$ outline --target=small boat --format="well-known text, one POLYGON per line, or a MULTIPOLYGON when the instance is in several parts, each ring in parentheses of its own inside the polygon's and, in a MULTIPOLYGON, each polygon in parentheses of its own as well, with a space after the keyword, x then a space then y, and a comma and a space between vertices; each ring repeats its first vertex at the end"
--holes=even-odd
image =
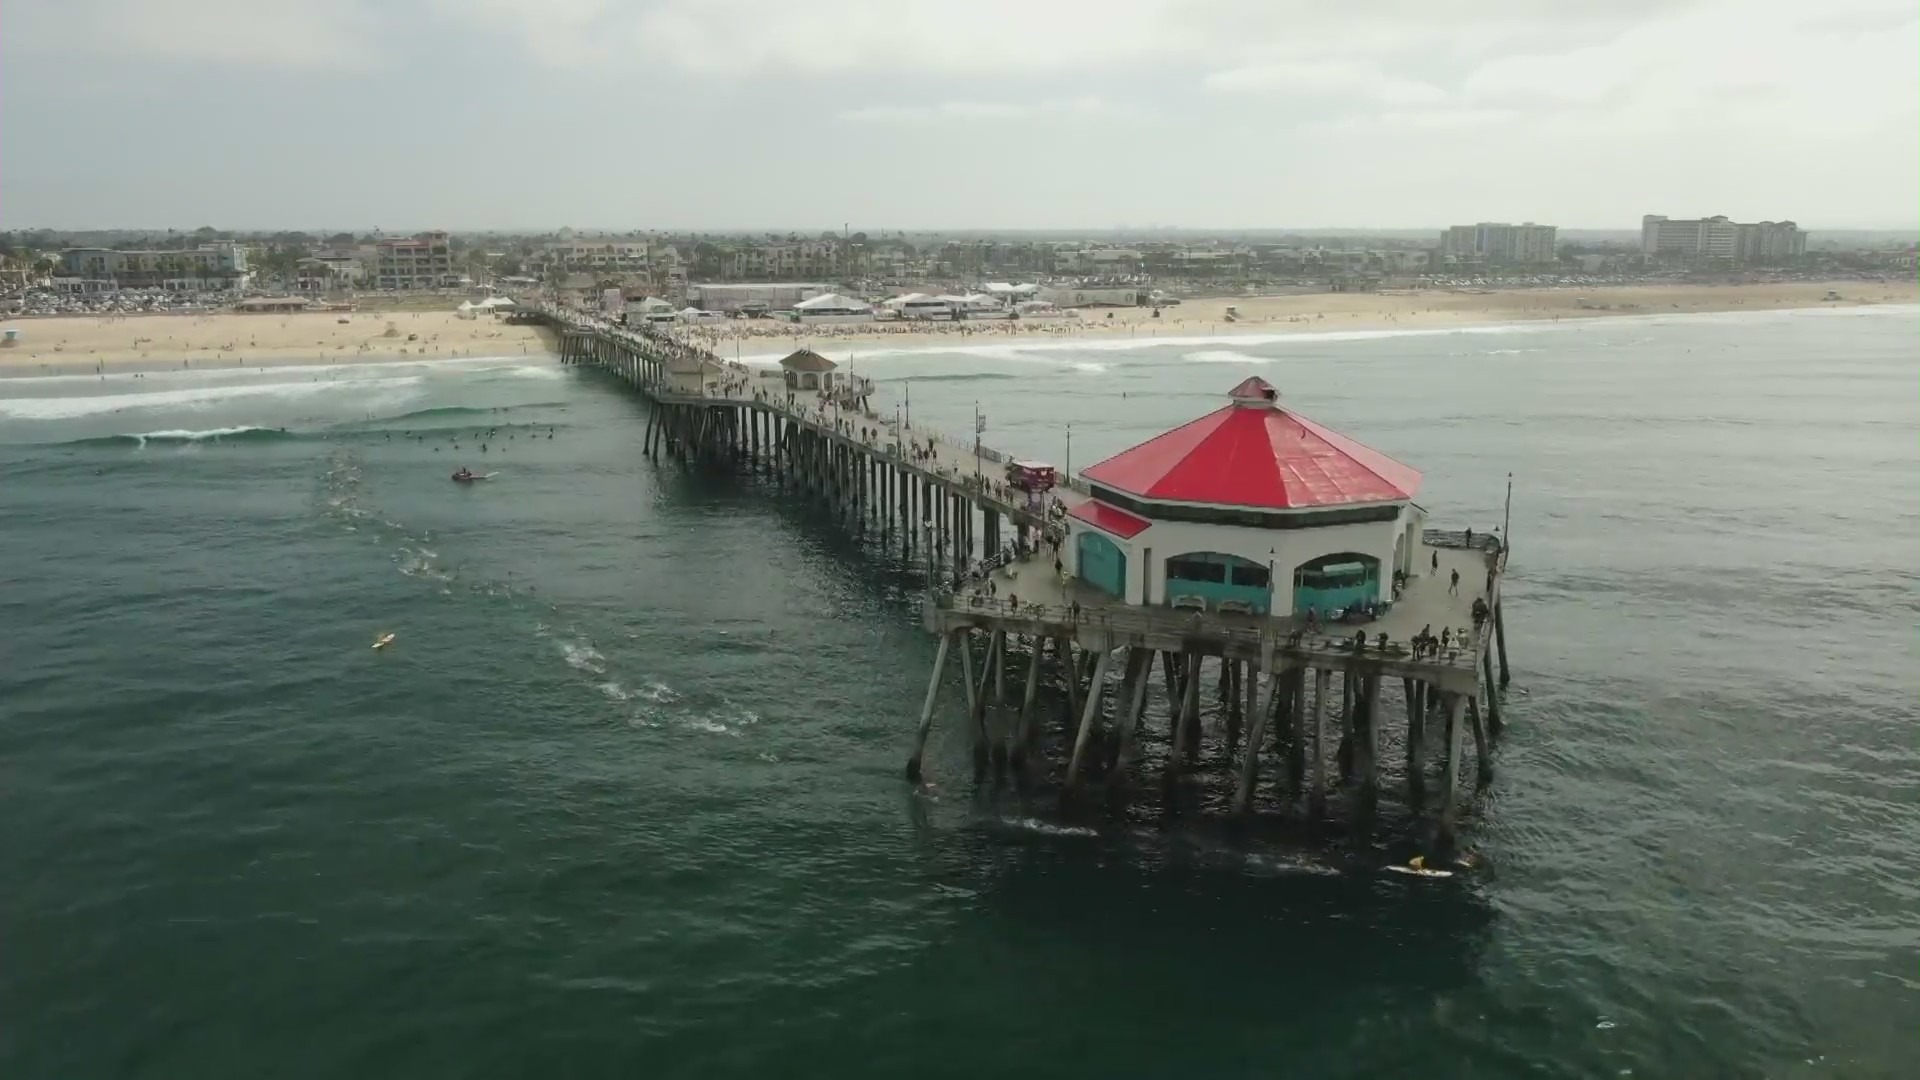
POLYGON ((381 650, 393 642, 396 636, 394 633, 390 632, 382 635, 375 640, 371 647, 375 650, 381 650))

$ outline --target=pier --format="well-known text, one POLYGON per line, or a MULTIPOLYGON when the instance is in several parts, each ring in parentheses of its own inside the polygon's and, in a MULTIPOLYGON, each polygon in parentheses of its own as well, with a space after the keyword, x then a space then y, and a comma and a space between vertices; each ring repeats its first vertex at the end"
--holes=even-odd
MULTIPOLYGON (((926 568, 921 622, 939 643, 904 770, 917 783, 950 667, 958 666, 975 781, 1010 773, 1019 784, 1052 775, 1067 796, 1094 788, 1121 796, 1145 768, 1150 688, 1160 687, 1167 746, 1159 766, 1165 783, 1196 769, 1231 769, 1233 814, 1272 807, 1321 819, 1332 796, 1369 817, 1382 790, 1387 745, 1399 743, 1407 805, 1430 819, 1442 847, 1450 845, 1477 792, 1490 785, 1509 668, 1501 591, 1509 548, 1493 531, 1425 528, 1427 511, 1412 500, 1419 474, 1280 408, 1277 392, 1256 378, 1237 386, 1216 420, 1218 438, 1280 444, 1264 424, 1319 449, 1330 477, 1341 468, 1380 489, 1245 510, 1201 494, 1224 483, 1209 462, 1170 463, 1149 443, 1035 493, 1008 483, 1005 453, 916 428, 875 408, 872 385, 803 348, 772 368, 743 366, 653 327, 623 327, 552 305, 516 317, 548 323, 558 334, 563 363, 592 365, 619 377, 650 403, 643 453, 724 465, 762 476, 834 513, 849 531, 926 568), (1148 491, 1135 478, 1141 456, 1154 468, 1186 469, 1172 489, 1148 491), (1202 690, 1211 682, 1220 724, 1208 750, 1202 690), (1174 559, 1153 560, 1154 536, 1180 537, 1174 559), (1043 680, 1067 706, 1063 717, 1040 703, 1043 680), (1058 723, 1058 750, 1049 761, 1042 730, 1058 723), (1339 575, 1360 574, 1360 591, 1339 591, 1339 575), (1317 596, 1348 598, 1321 612, 1317 596)), ((1317 461, 1288 475, 1298 490, 1329 483, 1317 461)), ((1197 437, 1169 434, 1183 448, 1197 437)))

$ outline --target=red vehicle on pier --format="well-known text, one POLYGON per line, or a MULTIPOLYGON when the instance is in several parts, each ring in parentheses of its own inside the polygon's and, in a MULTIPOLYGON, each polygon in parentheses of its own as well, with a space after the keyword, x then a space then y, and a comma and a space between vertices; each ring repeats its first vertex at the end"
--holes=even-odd
POLYGON ((1013 460, 1006 464, 1006 476, 1008 484, 1014 488, 1034 494, 1042 493, 1050 490, 1056 486, 1056 475, 1053 465, 1039 462, 1013 460))

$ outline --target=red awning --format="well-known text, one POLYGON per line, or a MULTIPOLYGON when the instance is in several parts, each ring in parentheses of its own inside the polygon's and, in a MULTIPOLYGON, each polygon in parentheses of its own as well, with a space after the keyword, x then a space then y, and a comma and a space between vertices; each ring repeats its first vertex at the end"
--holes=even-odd
POLYGON ((1151 521, 1097 500, 1089 499, 1067 507, 1069 515, 1097 529, 1123 539, 1130 539, 1151 526, 1151 521))

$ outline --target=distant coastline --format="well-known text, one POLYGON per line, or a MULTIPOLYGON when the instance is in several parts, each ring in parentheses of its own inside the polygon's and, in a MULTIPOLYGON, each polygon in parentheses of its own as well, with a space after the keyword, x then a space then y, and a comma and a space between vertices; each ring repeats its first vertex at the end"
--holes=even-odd
MULTIPOLYGON (((1239 336, 1423 330, 1463 330, 1509 323, 1636 316, 1920 304, 1920 282, 1851 280, 1706 286, 1670 284, 1575 289, 1540 288, 1291 294, 1255 297, 1194 299, 1154 314, 1147 308, 1086 308, 1076 320, 802 326, 774 320, 740 320, 695 331, 718 353, 763 358, 803 346, 832 349, 837 354, 980 345, 1089 341, 1234 338, 1239 336)), ((6 321, 21 331, 21 341, 0 351, 0 377, 327 364, 402 362, 469 357, 551 355, 554 341, 543 328, 457 318, 451 310, 266 315, 229 313, 117 317, 73 316, 6 321)))

